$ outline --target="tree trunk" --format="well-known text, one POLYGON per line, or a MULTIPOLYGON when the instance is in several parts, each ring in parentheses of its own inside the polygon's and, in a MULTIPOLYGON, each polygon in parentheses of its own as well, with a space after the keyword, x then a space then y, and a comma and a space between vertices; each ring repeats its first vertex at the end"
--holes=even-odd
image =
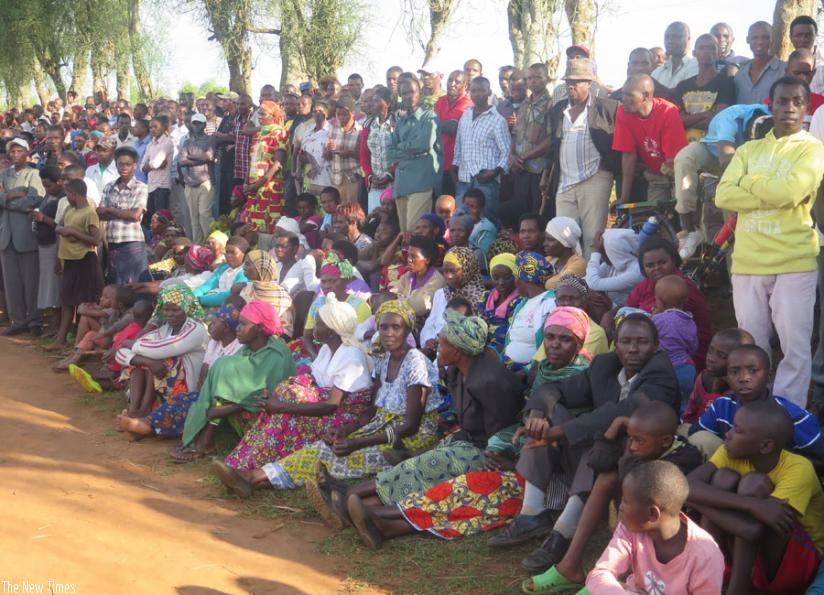
POLYGON ((572 41, 572 45, 584 45, 590 49, 591 57, 594 57, 595 34, 597 27, 597 8, 594 0, 565 0, 565 11, 570 25, 572 41))
POLYGON ((127 8, 129 45, 132 61, 132 65, 137 83, 141 99, 145 101, 153 97, 153 89, 151 79, 145 64, 140 29, 140 9, 138 0, 129 0, 127 8))
POLYGON ((792 45, 789 38, 789 32, 790 24, 795 17, 802 15, 809 15, 815 18, 817 4, 815 0, 776 0, 773 21, 773 28, 771 46, 772 52, 777 55, 782 60, 786 60, 793 49, 792 45))
POLYGON ((288 83, 297 84, 311 79, 306 71, 306 65, 300 50, 302 42, 302 33, 306 28, 305 17, 301 0, 283 0, 281 4, 281 34, 279 38, 282 70, 280 84, 282 89, 288 83))
POLYGON ((250 94, 251 88, 251 63, 252 59, 251 52, 251 48, 247 46, 235 55, 226 55, 226 59, 229 72, 229 89, 239 94, 250 94))
POLYGON ((88 50, 77 50, 74 54, 72 62, 72 76, 69 89, 75 91, 80 98, 84 93, 85 85, 89 69, 89 54, 88 50))
POLYGON ((131 101, 131 85, 130 58, 129 54, 121 49, 116 52, 115 66, 116 78, 116 87, 117 99, 121 100, 131 101))
POLYGON ((33 82, 40 103, 44 108, 49 100, 49 93, 46 81, 46 74, 39 60, 35 59, 33 65, 32 70, 33 82))
POLYGON ((459 0, 428 0, 430 35, 425 47, 425 52, 423 66, 428 64, 441 52, 441 41, 445 31, 454 12, 457 7, 459 0))
POLYGON ((226 2, 222 0, 205 0, 204 5, 209 21, 213 35, 212 39, 218 42, 223 50, 230 76, 229 86, 231 90, 241 94, 246 94, 250 92, 251 82, 251 69, 252 59, 248 31, 251 26, 251 2, 247 0, 236 0, 232 2, 226 2))
POLYGON ((547 65, 551 79, 555 78, 559 60, 559 54, 557 45, 558 31, 558 24, 556 18, 556 12, 559 6, 558 0, 509 0, 507 10, 510 41, 513 49, 516 67, 523 69, 534 63, 542 62, 547 65))

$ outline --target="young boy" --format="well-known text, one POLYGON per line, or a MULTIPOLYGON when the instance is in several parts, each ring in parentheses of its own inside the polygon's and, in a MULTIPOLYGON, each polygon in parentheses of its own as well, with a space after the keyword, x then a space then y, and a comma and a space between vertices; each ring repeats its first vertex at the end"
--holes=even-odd
POLYGON ((321 233, 325 233, 331 230, 332 221, 338 207, 341 203, 341 199, 340 194, 336 188, 332 187, 324 187, 320 194, 320 201, 321 207, 324 213, 320 228, 321 233))
POLYGON ((600 525, 607 519, 610 502, 620 500, 620 483, 633 469, 649 461, 661 460, 674 464, 684 473, 689 473, 702 463, 702 457, 698 450, 676 434, 678 418, 674 410, 663 402, 653 401, 638 408, 631 417, 617 417, 590 453, 589 464, 598 474, 591 492, 584 505, 577 526, 572 527, 573 533, 568 549, 561 560, 544 573, 528 580, 522 585, 524 592, 550 592, 582 586, 586 576, 583 566, 583 556, 591 538, 600 525), (622 456, 624 436, 626 434, 626 453, 622 456))
POLYGON ((320 249, 321 241, 320 229, 323 223, 320 217, 316 214, 317 208, 317 199, 313 193, 301 193, 296 200, 296 206, 297 214, 296 219, 300 226, 300 231, 304 236, 308 244, 311 249, 320 249))
POLYGON ((740 345, 729 353, 727 364, 727 377, 732 392, 713 401, 691 430, 689 441, 704 453, 705 458, 709 458, 721 445, 723 439, 732 427, 735 414, 739 407, 746 404, 759 401, 773 400, 785 409, 790 415, 794 425, 794 435, 787 448, 797 453, 817 459, 824 457, 824 442, 816 417, 781 396, 771 395, 769 388, 770 361, 766 352, 755 344, 740 345))
POLYGON ((689 475, 689 505, 702 515, 701 525, 713 535, 731 560, 728 595, 748 594, 754 589, 780 594, 803 593, 816 574, 824 544, 824 494, 811 462, 784 449, 793 441, 793 422, 786 409, 773 400, 762 400, 748 403, 736 412, 732 430, 726 434, 723 448, 718 449, 710 460, 689 475))
POLYGON ((680 511, 691 489, 686 478, 674 464, 663 461, 650 461, 639 466, 629 473, 622 485, 622 499, 619 511, 620 522, 610 542, 586 580, 586 592, 601 595, 617 593, 657 593, 720 594, 724 567, 723 555, 711 536, 680 511), (619 579, 630 572, 624 581, 619 579))
POLYGON ((682 419, 683 423, 678 432, 687 435, 690 426, 696 423, 713 401, 728 391, 729 387, 727 380, 727 362, 729 353, 738 346, 746 344, 754 344, 754 339, 750 333, 742 329, 736 328, 728 328, 717 332, 713 337, 708 348, 706 359, 706 368, 697 376, 682 419))
POLYGON ((470 188, 464 196, 462 207, 466 214, 470 216, 475 223, 469 238, 469 246, 473 249, 480 249, 484 255, 488 255, 489 249, 496 237, 497 231, 495 224, 490 220, 483 216, 486 200, 483 191, 477 188, 470 188))
POLYGON ((678 275, 667 275, 655 282, 655 306, 652 318, 658 330, 660 346, 670 359, 678 379, 681 396, 681 410, 684 410, 695 379, 695 366, 691 356, 698 348, 697 328, 691 314, 684 310, 689 296, 689 289, 685 280, 678 275))

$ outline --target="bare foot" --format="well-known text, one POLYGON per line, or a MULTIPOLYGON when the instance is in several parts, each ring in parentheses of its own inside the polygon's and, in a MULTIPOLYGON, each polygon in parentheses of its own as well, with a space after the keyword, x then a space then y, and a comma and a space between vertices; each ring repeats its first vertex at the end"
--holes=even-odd
POLYGON ((60 351, 66 348, 66 341, 60 341, 56 340, 42 347, 43 351, 48 352, 55 352, 60 351))
POLYGON ((74 352, 53 366, 53 370, 58 372, 62 372, 67 371, 71 364, 78 364, 82 358, 82 354, 76 351, 74 352))
POLYGON ((129 417, 126 411, 124 411, 116 417, 116 425, 119 431, 126 432, 129 436, 130 441, 136 441, 153 434, 152 426, 143 418, 137 418, 129 417))

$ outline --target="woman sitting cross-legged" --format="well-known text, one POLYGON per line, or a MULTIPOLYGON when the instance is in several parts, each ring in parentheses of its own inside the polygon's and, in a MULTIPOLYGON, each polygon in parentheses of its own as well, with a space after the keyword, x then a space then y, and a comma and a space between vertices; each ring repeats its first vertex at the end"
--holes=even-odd
POLYGON ((286 343, 279 336, 282 330, 277 314, 271 305, 260 301, 252 301, 241 310, 236 339, 245 346, 236 354, 219 358, 210 368, 196 401, 191 406, 183 427, 182 445, 169 454, 177 462, 187 462, 201 458, 214 451, 214 432, 221 419, 232 416, 231 421, 239 422, 237 413, 250 422, 258 412, 258 398, 264 391, 273 389, 283 380, 295 374, 295 366, 286 343))
POLYGON ((504 351, 507 335, 514 312, 521 301, 521 295, 518 290, 516 280, 518 273, 515 255, 510 253, 501 253, 490 259, 490 270, 493 289, 486 292, 479 305, 479 314, 487 323, 489 330, 488 345, 500 353, 504 351))
POLYGON ((333 430, 322 440, 317 441, 280 460, 269 462, 251 471, 234 470, 219 463, 216 470, 222 481, 240 497, 248 497, 253 488, 274 487, 280 489, 294 489, 315 477, 317 464, 322 462, 336 479, 357 479, 372 475, 389 467, 383 452, 394 447, 417 451, 432 447, 437 441, 438 409, 443 400, 437 390, 437 369, 421 352, 409 346, 406 340, 415 322, 414 311, 402 302, 394 300, 383 303, 376 314, 381 342, 388 354, 375 365, 375 404, 353 424, 333 430))
POLYGON ((158 311, 162 313, 165 323, 159 328, 133 341, 127 341, 116 353, 116 362, 127 369, 124 373, 129 379, 128 407, 117 416, 117 428, 128 433, 131 438, 155 434, 173 438, 180 434, 190 405, 197 395, 200 368, 203 360, 208 337, 206 328, 200 320, 203 316, 203 310, 188 287, 180 285, 162 289, 158 298, 158 311), (162 401, 158 408, 153 408, 158 398, 162 401))
POLYGON ((277 274, 277 264, 267 251, 257 250, 250 250, 246 255, 244 263, 244 272, 248 280, 244 283, 239 283, 233 286, 231 292, 238 295, 248 303, 254 300, 259 300, 271 304, 277 313, 282 325, 285 339, 293 337, 294 325, 294 309, 291 296, 276 280, 277 274))
POLYGON ((296 375, 280 383, 270 395, 265 394, 261 397, 260 412, 253 427, 248 430, 237 446, 225 460, 225 464, 232 468, 249 470, 283 458, 308 444, 319 440, 330 431, 352 423, 371 405, 372 396, 371 359, 360 342, 355 337, 357 318, 354 309, 347 303, 338 301, 332 292, 325 296, 326 304, 319 308, 313 338, 322 345, 308 372, 296 375))
MULTIPOLYGON (((377 548, 384 540, 425 530, 446 540, 496 528, 504 524, 520 510, 523 492, 523 480, 515 471, 515 464, 523 441, 512 442, 517 425, 512 425, 496 433, 486 444, 482 469, 474 470, 431 486, 426 484, 396 500, 384 499, 389 490, 380 490, 373 495, 358 487, 352 489, 347 501, 345 492, 337 489, 334 484, 320 486, 330 495, 323 500, 330 503, 319 512, 337 526, 353 523, 366 545, 377 548)), ((589 329, 588 315, 576 308, 559 307, 550 314, 545 324, 544 343, 549 355, 541 364, 535 384, 559 381, 582 373, 589 365, 589 355, 583 348, 589 329)))

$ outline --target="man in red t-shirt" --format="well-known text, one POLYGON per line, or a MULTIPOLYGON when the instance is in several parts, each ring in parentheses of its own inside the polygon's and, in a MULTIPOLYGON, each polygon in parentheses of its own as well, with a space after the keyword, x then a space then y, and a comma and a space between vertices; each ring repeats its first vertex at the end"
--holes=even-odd
POLYGON ((677 153, 687 144, 685 132, 677 107, 668 101, 654 97, 654 84, 651 76, 640 74, 631 76, 624 85, 622 101, 617 110, 613 143, 613 149, 622 153, 622 177, 620 198, 624 201, 635 201, 643 198, 631 194, 638 158, 643 162, 643 174, 648 186, 646 200, 667 201, 672 199, 671 178, 673 171, 673 161, 677 153))
POLYGON ((454 147, 456 138, 458 123, 462 115, 473 104, 467 92, 467 85, 465 73, 460 70, 454 70, 448 77, 446 95, 440 97, 435 103, 433 110, 437 117, 443 156, 442 169, 443 186, 439 194, 446 194, 455 195, 455 190, 452 178, 449 174, 454 156, 454 147))

